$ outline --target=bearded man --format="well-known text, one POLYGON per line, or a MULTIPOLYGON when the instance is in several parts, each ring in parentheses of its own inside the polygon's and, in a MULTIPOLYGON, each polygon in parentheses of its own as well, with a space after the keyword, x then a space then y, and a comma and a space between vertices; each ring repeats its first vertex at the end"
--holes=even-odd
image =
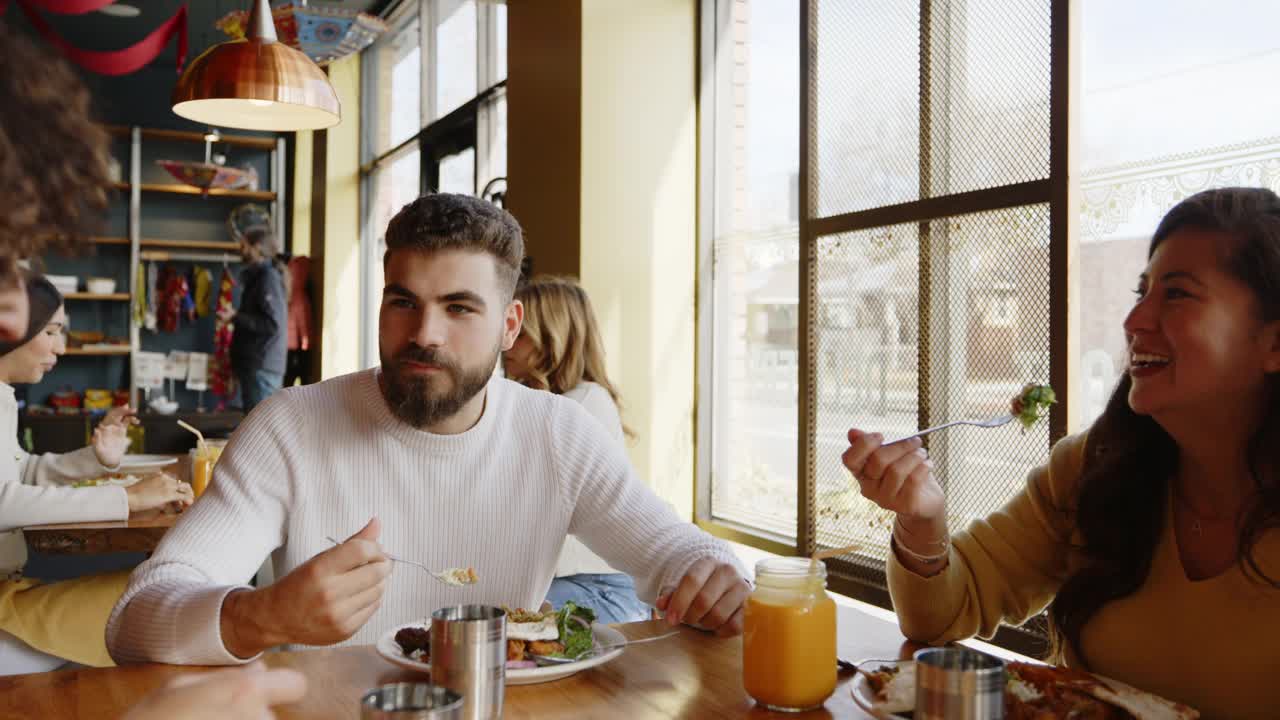
POLYGON ((619 443, 575 401, 493 376, 501 352, 510 348, 520 330, 524 309, 513 297, 524 249, 520 227, 508 212, 470 196, 433 194, 405 206, 390 222, 386 232, 385 283, 379 319, 381 367, 274 394, 243 423, 222 455, 207 492, 166 536, 151 559, 138 568, 107 626, 108 646, 117 663, 146 661, 204 665, 244 663, 273 646, 368 644, 396 625, 427 616, 438 607, 469 603, 537 608, 546 595, 565 536, 572 533, 613 566, 634 576, 640 597, 656 604, 670 623, 691 623, 728 635, 739 633, 749 585, 731 549, 676 515, 639 480, 619 443), (437 569, 475 567, 479 582, 463 587, 444 586, 418 568, 391 564, 387 555, 405 557, 437 569), (270 554, 278 581, 257 590, 245 584, 270 554), (326 536, 349 538, 335 547, 326 536))

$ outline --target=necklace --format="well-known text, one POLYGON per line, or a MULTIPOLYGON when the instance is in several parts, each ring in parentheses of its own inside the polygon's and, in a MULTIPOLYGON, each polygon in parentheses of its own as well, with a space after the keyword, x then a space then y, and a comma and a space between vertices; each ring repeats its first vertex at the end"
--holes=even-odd
POLYGON ((1191 532, 1198 537, 1202 537, 1205 523, 1202 521, 1202 517, 1206 520, 1214 524, 1220 524, 1231 522, 1232 518, 1201 513, 1195 506, 1190 503, 1183 492, 1180 484, 1175 483, 1175 488, 1174 492, 1176 500, 1192 515, 1191 532))

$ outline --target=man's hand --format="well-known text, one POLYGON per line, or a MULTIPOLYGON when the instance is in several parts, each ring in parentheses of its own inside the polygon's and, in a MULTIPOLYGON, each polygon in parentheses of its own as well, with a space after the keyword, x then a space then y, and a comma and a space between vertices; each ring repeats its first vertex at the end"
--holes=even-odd
POLYGON ((318 554, 270 586, 255 591, 238 591, 228 595, 223 604, 220 621, 222 638, 226 649, 238 657, 247 658, 271 647, 286 643, 325 646, 346 640, 356 633, 380 606, 391 564, 377 542, 381 526, 374 517, 364 528, 342 544, 318 554))
POLYGON ((297 702, 304 697, 307 687, 305 676, 295 670, 283 669, 266 670, 260 662, 245 667, 196 675, 179 676, 160 689, 151 693, 131 709, 121 720, 262 720, 276 717, 270 708, 276 705, 297 702))
POLYGON ((725 637, 741 634, 743 627, 743 607, 752 588, 732 564, 716 562, 708 557, 695 561, 674 591, 663 593, 657 600, 656 605, 670 625, 685 623, 715 631, 718 636, 725 637))

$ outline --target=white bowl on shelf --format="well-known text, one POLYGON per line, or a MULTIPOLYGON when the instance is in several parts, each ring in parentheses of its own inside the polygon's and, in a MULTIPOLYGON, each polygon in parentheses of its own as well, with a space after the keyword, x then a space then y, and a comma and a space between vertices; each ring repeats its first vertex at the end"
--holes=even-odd
POLYGON ((178 409, 179 405, 177 401, 161 397, 153 400, 149 404, 149 408, 153 411, 165 415, 175 414, 178 409))
POLYGON ((91 277, 86 280, 86 288, 89 293, 105 295, 114 293, 116 289, 116 280, 112 278, 91 277))
POLYGON ((58 275, 45 275, 49 281, 59 292, 65 295, 77 292, 79 280, 78 276, 58 275))

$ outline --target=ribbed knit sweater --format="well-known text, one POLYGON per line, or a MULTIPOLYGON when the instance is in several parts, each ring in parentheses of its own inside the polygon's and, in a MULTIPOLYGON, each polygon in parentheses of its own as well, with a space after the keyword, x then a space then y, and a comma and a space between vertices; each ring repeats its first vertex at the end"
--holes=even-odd
POLYGON ((97 477, 112 470, 101 466, 91 446, 65 454, 30 455, 18 445, 18 409, 13 386, 0 382, 0 580, 14 573, 25 565, 27 554, 25 543, 19 528, 30 525, 117 520, 127 519, 129 512, 128 496, 124 488, 113 486, 73 488, 74 481, 97 477))
POLYGON ((639 480, 620 445, 575 401, 498 378, 489 382, 483 414, 475 426, 457 435, 438 435, 417 430, 392 416, 378 386, 376 369, 274 394, 246 419, 225 449, 208 490, 165 537, 152 558, 139 567, 107 626, 107 646, 118 663, 152 661, 183 664, 232 664, 240 662, 221 642, 219 616, 225 595, 247 582, 270 553, 278 578, 332 545, 324 537, 348 538, 376 514, 382 522, 381 544, 385 551, 437 568, 474 566, 480 578, 476 586, 446 587, 413 566, 395 565, 380 608, 346 644, 369 644, 398 624, 424 618, 441 606, 476 603, 537 608, 545 596, 566 534, 573 533, 612 565, 636 577, 638 594, 651 602, 663 587, 674 586, 697 558, 708 557, 738 565, 729 547, 681 520, 639 480))

